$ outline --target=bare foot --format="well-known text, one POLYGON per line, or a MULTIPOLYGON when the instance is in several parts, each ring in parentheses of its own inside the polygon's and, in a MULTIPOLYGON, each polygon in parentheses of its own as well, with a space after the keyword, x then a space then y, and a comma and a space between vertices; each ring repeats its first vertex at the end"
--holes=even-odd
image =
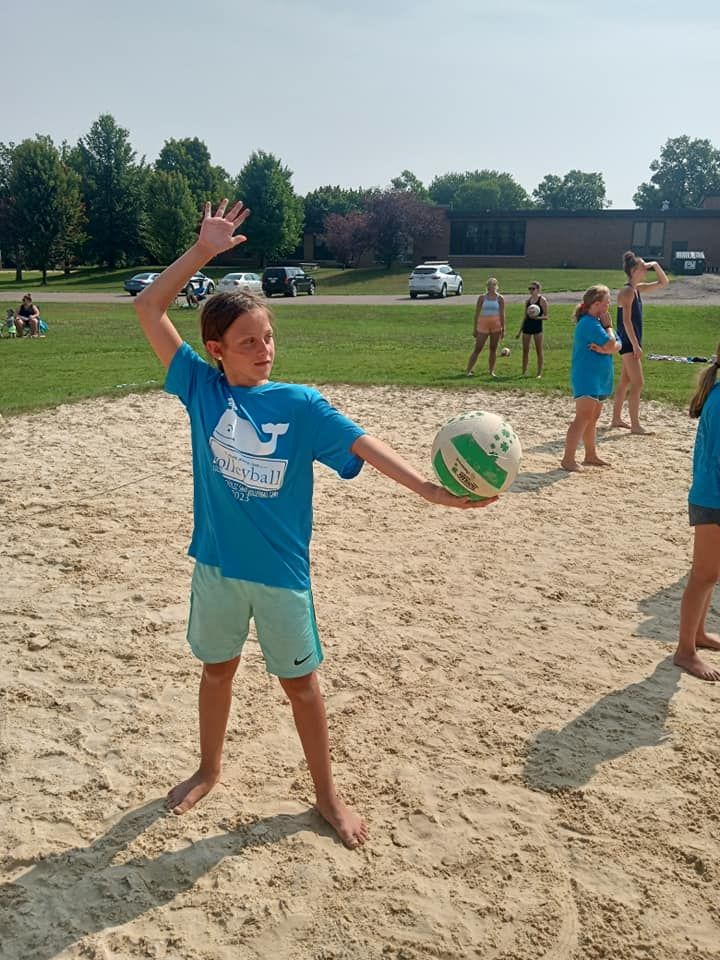
POLYGON ((630 430, 632 425, 622 420, 617 421, 613 420, 610 424, 610 428, 621 428, 630 430))
POLYGON ((696 637, 696 647, 715 650, 720 650, 720 636, 717 634, 704 633, 696 637))
POLYGON ((560 464, 562 468, 568 472, 583 472, 581 466, 575 461, 567 461, 563 460, 560 464))
POLYGON ((654 435, 654 432, 646 429, 643 427, 638 425, 637 427, 631 427, 631 433, 635 435, 645 435, 650 436, 654 435))
POLYGON ((673 659, 675 665, 685 670, 692 675, 702 680, 706 681, 715 682, 720 681, 720 670, 715 669, 710 666, 700 659, 696 653, 690 656, 681 654, 676 652, 673 659))
POLYGON ((200 800, 211 791, 219 779, 220 775, 207 774, 199 768, 192 776, 178 784, 169 791, 166 798, 166 807, 176 815, 181 815, 188 811, 200 800))
POLYGON ((582 461, 583 465, 590 466, 597 466, 599 467, 610 466, 610 463, 596 456, 597 457, 591 458, 587 458, 582 461))
POLYGON ((346 847, 353 849, 365 843, 369 835, 368 827, 363 818, 348 807, 336 794, 334 797, 322 802, 318 799, 316 803, 316 808, 325 821, 335 830, 346 847))

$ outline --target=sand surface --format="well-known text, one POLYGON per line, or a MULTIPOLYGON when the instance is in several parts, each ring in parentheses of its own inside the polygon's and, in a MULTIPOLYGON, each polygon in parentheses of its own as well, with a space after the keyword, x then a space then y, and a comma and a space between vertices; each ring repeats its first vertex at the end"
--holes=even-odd
POLYGON ((719 687, 699 682, 675 670, 670 661, 691 542, 685 507, 694 425, 681 413, 648 403, 649 439, 611 431, 600 443, 614 468, 569 477, 557 467, 572 401, 566 397, 335 387, 324 390, 336 404, 429 473, 429 443, 442 420, 474 406, 506 414, 524 443, 523 471, 511 491, 491 510, 463 512, 433 508, 369 469, 349 484, 318 468, 313 566, 317 613, 327 659, 322 669, 339 787, 371 822, 371 840, 359 853, 346 851, 312 811, 311 785, 281 689, 266 673, 256 643, 249 643, 236 684, 222 785, 184 819, 163 814, 161 799, 169 785, 195 768, 197 665, 185 647, 184 630, 191 563, 184 554, 192 522, 187 417, 177 401, 160 393, 94 401, 0 422, 0 643, 0 953, 4 960, 111 958, 350 960, 634 958, 716 960, 720 955, 719 687))

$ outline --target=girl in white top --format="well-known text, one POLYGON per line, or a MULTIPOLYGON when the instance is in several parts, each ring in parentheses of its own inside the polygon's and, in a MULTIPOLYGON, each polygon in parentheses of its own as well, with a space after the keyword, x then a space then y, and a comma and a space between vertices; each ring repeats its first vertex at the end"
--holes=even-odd
POLYGON ((504 298, 498 293, 498 281, 492 276, 487 282, 486 288, 487 292, 479 297, 476 304, 473 335, 475 339, 475 346, 467 364, 466 375, 471 376, 478 358, 488 338, 490 342, 488 362, 490 375, 494 378, 498 344, 505 334, 505 309, 504 298))

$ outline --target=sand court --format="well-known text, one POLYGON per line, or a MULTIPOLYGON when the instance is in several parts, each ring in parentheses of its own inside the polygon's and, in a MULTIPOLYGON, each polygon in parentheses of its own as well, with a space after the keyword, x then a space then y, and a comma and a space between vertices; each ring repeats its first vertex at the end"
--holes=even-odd
POLYGON ((322 389, 331 401, 430 475, 429 450, 438 425, 471 408, 491 409, 509 418, 524 446, 521 476, 496 506, 482 512, 433 509, 367 467, 349 483, 318 467, 312 557, 317 617, 327 659, 321 670, 339 789, 370 821, 371 839, 362 851, 348 852, 310 808, 312 788, 282 689, 266 674, 257 644, 249 643, 236 681, 222 784, 183 819, 165 815, 161 801, 168 787, 195 769, 197 666, 184 641, 191 562, 185 555, 191 528, 192 492, 187 418, 178 401, 161 393, 102 399, 0 422, 0 514, 2 683, 0 694, 0 938, 6 960, 65 958, 289 958, 293 960, 414 960, 475 957, 514 960, 626 957, 717 959, 720 918, 712 903, 720 874, 718 706, 720 687, 692 679, 670 664, 692 540, 685 509, 695 425, 684 413, 648 401, 643 408, 654 438, 602 430, 598 448, 614 467, 570 475, 558 468, 573 403, 570 397, 336 386, 322 389))

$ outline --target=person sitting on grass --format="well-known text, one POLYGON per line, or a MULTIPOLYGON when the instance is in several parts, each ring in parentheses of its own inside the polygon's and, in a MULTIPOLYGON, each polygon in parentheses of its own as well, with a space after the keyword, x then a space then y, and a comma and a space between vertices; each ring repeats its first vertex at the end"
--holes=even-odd
POLYGON ((22 302, 15 316, 15 324, 18 338, 27 335, 28 330, 31 337, 36 338, 39 336, 39 326, 40 316, 38 308, 34 303, 30 294, 25 294, 22 299, 22 302))
POLYGON ((310 581, 309 546, 312 528, 313 462, 321 461, 347 480, 357 475, 365 462, 433 505, 471 509, 494 503, 457 497, 424 477, 389 447, 332 407, 320 393, 311 387, 270 380, 275 356, 273 318, 265 302, 247 293, 221 293, 207 301, 201 315, 201 337, 212 364, 207 363, 181 338, 166 311, 193 274, 214 257, 245 242, 246 236, 234 234, 250 214, 240 201, 230 207, 224 199, 213 216, 208 202, 197 241, 137 297, 134 305, 144 334, 167 372, 165 390, 179 397, 189 413, 194 475, 194 529, 189 554, 195 559, 187 637, 192 651, 202 664, 199 699, 200 763, 197 770, 170 790, 166 804, 176 815, 187 812, 218 783, 235 675, 252 617, 269 674, 276 675, 288 699, 315 789, 317 810, 349 848, 365 843, 369 831, 364 819, 339 797, 333 780, 325 706, 316 672, 323 658, 314 611, 310 581))

